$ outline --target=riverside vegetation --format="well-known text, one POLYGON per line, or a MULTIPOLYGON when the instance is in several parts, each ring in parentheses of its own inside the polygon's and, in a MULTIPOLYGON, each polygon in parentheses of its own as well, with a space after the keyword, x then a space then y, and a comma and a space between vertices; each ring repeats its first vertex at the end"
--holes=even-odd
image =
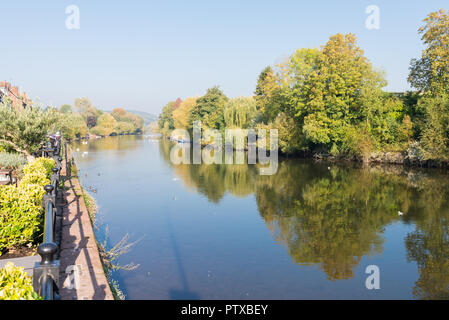
MULTIPOLYGON (((93 106, 87 98, 76 99, 75 103, 76 111, 72 110, 70 106, 64 105, 59 109, 48 107, 44 109, 37 106, 19 111, 12 107, 10 99, 4 96, 0 106, 0 169, 13 170, 13 174, 17 181, 17 185, 0 186, 0 256, 7 254, 22 255, 34 250, 37 244, 41 242, 43 230, 44 211, 42 205, 42 198, 45 192, 43 186, 50 184, 50 177, 55 164, 55 160, 44 158, 38 158, 38 153, 42 145, 47 139, 47 135, 59 131, 67 139, 81 138, 89 134, 103 135, 118 134, 135 134, 143 131, 143 119, 120 108, 115 109, 110 114, 99 110, 93 106)), ((13 266, 8 266, 0 271, 0 299, 41 299, 33 292, 30 278, 21 270, 13 266)))
POLYGON ((338 34, 331 36, 328 42, 320 48, 307 48, 299 49, 278 65, 266 67, 259 76, 253 97, 228 98, 218 87, 209 88, 204 96, 181 99, 168 103, 163 109, 158 122, 160 132, 168 137, 175 128, 192 130, 194 121, 201 121, 203 128, 217 129, 223 132, 225 128, 236 128, 277 129, 279 133, 279 150, 285 155, 315 155, 371 161, 424 164, 446 164, 449 159, 449 46, 448 30, 449 26, 449 15, 447 11, 441 10, 429 14, 419 32, 426 47, 422 53, 422 57, 411 61, 408 82, 416 90, 404 93, 388 93, 383 90, 387 84, 384 72, 375 68, 365 56, 353 34, 338 34))
POLYGON ((128 112, 122 108, 116 108, 110 113, 105 112, 94 107, 88 98, 76 98, 74 108, 70 105, 62 105, 59 110, 62 115, 61 120, 61 124, 65 137, 70 139, 84 137, 90 133, 99 136, 108 136, 114 134, 138 134, 144 132, 144 119, 140 116, 128 112))
MULTIPOLYGON (((33 247, 41 241, 43 230, 43 220, 44 210, 42 205, 42 201, 44 193, 44 186, 50 184, 50 178, 52 170, 56 164, 53 159, 39 158, 23 166, 23 177, 17 185, 0 186, 0 256, 9 251, 19 250, 24 247, 33 247)), ((31 279, 20 267, 15 267, 12 263, 8 263, 4 269, 0 269, 0 300, 41 300, 42 298, 34 292, 31 279)))

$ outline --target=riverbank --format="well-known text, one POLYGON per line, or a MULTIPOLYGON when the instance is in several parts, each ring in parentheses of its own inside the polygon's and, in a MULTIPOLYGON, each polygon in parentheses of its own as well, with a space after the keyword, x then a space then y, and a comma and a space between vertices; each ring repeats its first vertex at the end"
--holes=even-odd
POLYGON ((75 138, 74 141, 92 140, 105 138, 107 137, 126 136, 140 136, 144 133, 125 133, 117 134, 117 133, 109 135, 110 136, 98 135, 90 133, 87 136, 79 138, 75 138))
MULTIPOLYGON (((335 156, 325 152, 310 152, 310 151, 292 154, 286 154, 279 151, 279 157, 287 159, 313 159, 319 161, 324 160, 332 162, 355 162, 367 164, 386 164, 428 168, 449 168, 449 162, 444 160, 432 159, 425 159, 419 147, 412 143, 408 149, 403 151, 376 151, 367 153, 365 156, 347 155, 341 155, 335 156)), ((173 143, 188 144, 192 145, 192 141, 180 140, 172 140, 169 136, 163 135, 161 136, 173 143)), ((201 148, 206 150, 213 147, 210 145, 201 143, 201 148)), ((248 148, 246 147, 244 151, 247 152, 248 148)), ((224 150, 226 147, 222 147, 224 150)), ((234 147, 234 151, 237 151, 234 147)))

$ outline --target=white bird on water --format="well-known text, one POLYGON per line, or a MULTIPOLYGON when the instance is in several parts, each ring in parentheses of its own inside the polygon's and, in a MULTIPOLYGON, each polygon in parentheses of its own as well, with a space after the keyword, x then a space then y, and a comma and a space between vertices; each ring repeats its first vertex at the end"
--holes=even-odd
POLYGON ((403 212, 399 211, 398 214, 399 216, 403 216, 405 214, 403 212))

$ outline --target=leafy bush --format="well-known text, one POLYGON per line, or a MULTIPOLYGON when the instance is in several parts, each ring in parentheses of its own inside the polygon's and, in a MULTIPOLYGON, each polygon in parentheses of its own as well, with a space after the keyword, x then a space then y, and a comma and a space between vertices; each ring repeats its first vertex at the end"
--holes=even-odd
POLYGON ((13 247, 17 247, 25 245, 34 241, 38 234, 42 220, 42 198, 45 192, 41 185, 34 185, 22 184, 18 187, 14 186, 6 186, 0 187, 0 253, 6 249, 13 247))
POLYGON ((38 235, 42 221, 42 198, 45 193, 43 186, 50 184, 50 178, 52 170, 56 164, 53 159, 39 158, 25 166, 23 170, 25 174, 18 187, 13 185, 0 187, 0 256, 2 251, 9 248, 22 246, 33 242, 38 235))
POLYGON ((421 139, 422 145, 425 152, 424 153, 426 159, 436 159, 449 160, 449 94, 443 94, 445 95, 425 96, 419 102, 419 106, 425 113, 425 121, 421 139))
POLYGON ((39 158, 34 161, 26 165, 23 169, 25 176, 21 182, 21 184, 37 184, 43 186, 50 184, 50 178, 52 173, 52 169, 56 166, 56 162, 52 159, 46 158, 39 158))
POLYGON ((33 289, 32 284, 32 278, 25 273, 23 267, 16 267, 13 263, 9 262, 3 269, 0 269, 0 300, 43 300, 33 289))
POLYGON ((23 155, 15 153, 11 153, 3 152, 0 151, 0 168, 5 168, 16 169, 25 164, 26 160, 23 155))
POLYGON ((51 108, 45 111, 38 108, 27 108, 19 112, 14 108, 12 108, 6 100, 2 103, 0 103, 0 144, 13 148, 17 152, 25 154, 28 156, 38 151, 42 142, 46 140, 46 135, 58 122, 58 114, 51 108))
POLYGON ((356 156, 359 158, 366 159, 373 150, 375 150, 375 142, 373 138, 363 126, 359 127, 349 126, 347 129, 346 134, 343 141, 342 147, 342 151, 350 155, 356 156))

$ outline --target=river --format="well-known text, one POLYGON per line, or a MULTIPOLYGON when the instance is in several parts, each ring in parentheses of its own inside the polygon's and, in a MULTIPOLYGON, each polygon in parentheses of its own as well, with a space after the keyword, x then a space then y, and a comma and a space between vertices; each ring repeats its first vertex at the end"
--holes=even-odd
POLYGON ((127 235, 137 243, 125 254, 119 257, 118 264, 125 265, 132 262, 140 266, 134 270, 113 271, 113 276, 128 299, 430 299, 449 298, 449 175, 445 171, 434 169, 414 169, 397 166, 378 166, 364 167, 360 164, 338 164, 297 159, 280 160, 277 175, 260 176, 257 165, 173 165, 170 160, 170 142, 145 136, 122 136, 95 140, 74 146, 74 154, 83 186, 96 199, 98 206, 96 235, 99 241, 107 240, 110 247, 127 235), (378 267, 380 289, 367 290, 367 268, 373 265, 378 267))

